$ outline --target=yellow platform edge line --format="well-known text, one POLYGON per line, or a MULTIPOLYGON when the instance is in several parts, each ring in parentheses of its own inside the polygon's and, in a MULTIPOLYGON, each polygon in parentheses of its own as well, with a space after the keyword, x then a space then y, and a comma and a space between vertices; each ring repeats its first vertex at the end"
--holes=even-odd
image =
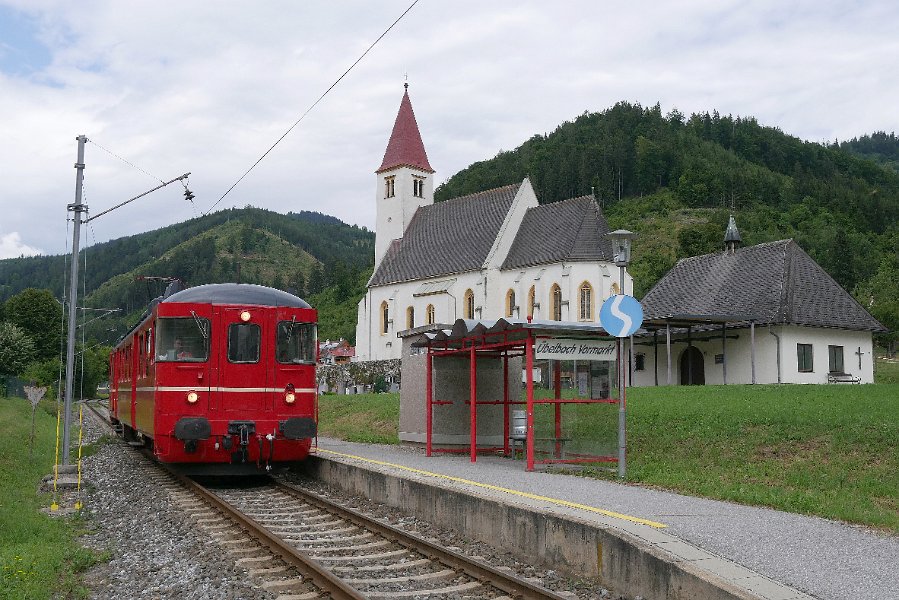
POLYGON ((342 453, 317 447, 315 451, 336 456, 358 460, 368 463, 395 468, 409 472, 469 485, 531 499, 587 511, 655 528, 667 528, 665 524, 620 513, 559 499, 529 493, 455 477, 413 468, 402 465, 371 459, 355 455, 342 453))

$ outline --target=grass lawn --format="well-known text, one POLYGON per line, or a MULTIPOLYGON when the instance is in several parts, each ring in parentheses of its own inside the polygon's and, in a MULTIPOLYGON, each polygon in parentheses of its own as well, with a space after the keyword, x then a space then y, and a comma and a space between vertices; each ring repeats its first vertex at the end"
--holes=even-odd
POLYGON ((77 575, 95 562, 93 553, 80 547, 75 539, 82 524, 78 518, 52 518, 39 510, 49 505, 52 497, 37 493, 41 478, 51 472, 54 461, 56 427, 55 404, 39 405, 36 414, 36 427, 33 459, 28 456, 31 421, 31 404, 25 399, 0 397, 0 598, 19 599, 37 599, 55 597, 75 598, 88 596, 80 584, 77 575))
MULTIPOLYGON (((746 385, 643 388, 628 389, 628 481, 696 495, 858 523, 899 532, 899 384, 866 385, 746 385)), ((352 441, 396 443, 399 406, 399 394, 372 394, 353 396, 322 396, 320 400, 320 426, 322 434, 352 441)), ((616 430, 617 420, 610 429, 608 420, 613 413, 600 411, 582 416, 583 421, 566 425, 581 430, 599 429, 616 430)), ((614 479, 616 475, 603 467, 583 470, 583 475, 614 479)))

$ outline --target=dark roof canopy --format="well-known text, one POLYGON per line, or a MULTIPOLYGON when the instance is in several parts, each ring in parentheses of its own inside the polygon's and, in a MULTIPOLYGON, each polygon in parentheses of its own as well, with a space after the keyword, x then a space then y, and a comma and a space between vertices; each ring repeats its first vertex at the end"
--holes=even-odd
POLYGON ((644 321, 665 320, 680 321, 712 315, 718 320, 713 322, 751 320, 759 324, 788 324, 857 330, 884 331, 884 327, 792 240, 788 239, 729 251, 682 259, 643 298, 644 321))

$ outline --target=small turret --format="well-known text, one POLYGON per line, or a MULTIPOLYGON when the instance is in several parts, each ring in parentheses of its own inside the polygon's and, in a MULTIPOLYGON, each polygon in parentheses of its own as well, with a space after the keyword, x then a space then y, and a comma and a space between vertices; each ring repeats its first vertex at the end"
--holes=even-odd
POLYGON ((725 250, 733 253, 741 244, 742 240, 735 222, 734 216, 731 214, 729 220, 724 238, 725 250))

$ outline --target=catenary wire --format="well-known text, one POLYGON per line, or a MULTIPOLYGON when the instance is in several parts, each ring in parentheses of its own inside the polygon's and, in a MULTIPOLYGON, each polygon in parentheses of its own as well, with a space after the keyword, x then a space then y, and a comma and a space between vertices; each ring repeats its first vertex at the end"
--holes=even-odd
POLYGON ((204 212, 203 216, 207 215, 252 171, 323 99, 374 47, 380 40, 386 36, 399 21, 403 19, 420 0, 414 0, 406 10, 367 48, 352 65, 343 72, 325 91, 274 143, 211 207, 204 212))

